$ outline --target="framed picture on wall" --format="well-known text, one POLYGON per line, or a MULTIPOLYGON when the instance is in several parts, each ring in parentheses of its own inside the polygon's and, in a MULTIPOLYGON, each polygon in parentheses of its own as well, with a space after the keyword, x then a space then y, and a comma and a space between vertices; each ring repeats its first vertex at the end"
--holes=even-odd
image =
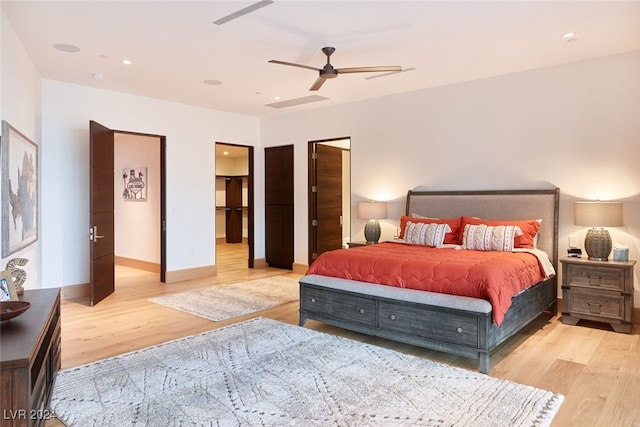
POLYGON ((123 169, 122 176, 124 185, 123 192, 123 199, 126 201, 147 201, 147 167, 125 167, 123 169))
POLYGON ((2 135, 0 141, 1 170, 2 182, 1 194, 2 212, 2 257, 5 257, 34 243, 38 238, 38 146, 4 120, 2 123, 2 135))

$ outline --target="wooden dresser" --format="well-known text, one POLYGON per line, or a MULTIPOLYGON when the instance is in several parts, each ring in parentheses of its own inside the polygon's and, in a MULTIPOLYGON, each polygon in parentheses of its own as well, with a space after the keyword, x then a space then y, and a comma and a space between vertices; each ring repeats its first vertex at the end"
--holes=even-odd
POLYGON ((618 262, 614 261, 593 261, 581 258, 561 258, 563 276, 562 283, 563 305, 562 319, 563 323, 575 325, 582 319, 609 323, 615 332, 631 333, 633 325, 633 296, 634 292, 633 283, 635 261, 618 262))
POLYGON ((55 417, 48 409, 56 374, 60 367, 61 360, 60 291, 57 287, 48 289, 26 290, 20 299, 30 302, 31 306, 26 312, 0 325, 0 365, 1 369, 0 426, 35 426, 44 425, 45 421, 55 417))

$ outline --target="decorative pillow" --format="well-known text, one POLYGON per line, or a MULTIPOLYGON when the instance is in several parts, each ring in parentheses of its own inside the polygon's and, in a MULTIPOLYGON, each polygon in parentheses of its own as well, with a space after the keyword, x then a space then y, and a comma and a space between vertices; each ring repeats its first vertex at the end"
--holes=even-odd
POLYGON ((514 248, 514 241, 516 236, 521 236, 522 232, 518 226, 506 226, 502 225, 498 226, 489 226, 484 224, 474 225, 467 224, 464 229, 463 236, 463 240, 462 244, 468 249, 484 251, 506 251, 511 252, 514 248))
POLYGON ((438 247, 442 245, 444 241, 445 233, 452 231, 448 224, 424 223, 415 223, 410 221, 406 223, 406 227, 404 231, 404 240, 409 243, 410 243, 434 247, 438 247))
POLYGON ((460 239, 462 240, 465 227, 467 224, 474 225, 484 224, 490 226, 497 226, 502 225, 507 226, 511 225, 519 227, 522 234, 515 237, 514 246, 516 248, 529 248, 531 249, 536 247, 536 236, 540 226, 540 220, 533 219, 523 220, 490 220, 474 217, 463 216, 460 231, 460 239))
POLYGON ((400 233, 399 239, 403 239, 406 223, 409 221, 416 223, 425 223, 446 224, 450 226, 450 231, 445 234, 444 244, 460 244, 461 232, 460 228, 462 217, 446 219, 432 218, 425 217, 414 213, 410 216, 401 216, 400 233))

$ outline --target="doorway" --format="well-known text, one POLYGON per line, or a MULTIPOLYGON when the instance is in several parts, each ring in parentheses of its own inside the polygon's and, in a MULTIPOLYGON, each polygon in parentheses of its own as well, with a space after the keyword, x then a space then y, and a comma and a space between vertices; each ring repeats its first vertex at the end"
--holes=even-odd
POLYGON ((215 142, 215 171, 216 175, 215 190, 216 214, 215 219, 216 241, 216 263, 218 271, 226 267, 218 263, 219 254, 237 259, 245 259, 249 268, 254 268, 253 189, 253 147, 221 142, 215 142))
POLYGON ((351 193, 350 172, 350 138, 338 138, 329 140, 313 141, 309 142, 308 158, 309 166, 308 188, 309 202, 309 266, 321 254, 327 251, 345 247, 350 238, 351 208, 350 197, 351 193))
MULTIPOLYGON (((146 211, 145 222, 152 223, 150 234, 157 244, 151 261, 142 259, 143 265, 154 264, 160 275, 160 281, 165 283, 166 267, 166 216, 165 189, 166 185, 165 166, 165 155, 166 140, 164 136, 112 130, 94 121, 89 122, 89 140, 90 152, 89 159, 90 181, 89 209, 90 223, 89 237, 91 242, 89 263, 90 275, 90 305, 93 306, 115 291, 115 263, 118 252, 116 245, 116 204, 124 197, 138 206, 127 214, 140 217, 142 211, 146 211), (139 138, 146 142, 135 148, 130 147, 125 150, 128 154, 116 161, 116 140, 121 138, 132 140, 139 138), (136 150, 145 151, 150 146, 154 146, 153 153, 149 156, 140 156, 135 154, 136 150), (149 183, 156 187, 152 197, 155 203, 150 203, 149 183), (131 170, 135 171, 135 179, 128 184, 124 176, 131 177, 131 170), (149 182, 149 170, 154 177, 154 183, 149 182)), ((139 239, 144 245, 145 239, 139 239)), ((142 261, 135 259, 135 254, 131 260, 142 261)), ((120 145, 128 146, 126 142, 120 145)))
POLYGON ((115 180, 115 243, 114 248, 115 264, 161 274, 161 246, 160 239, 161 221, 160 217, 161 203, 160 137, 154 136, 116 132, 114 136, 115 180))

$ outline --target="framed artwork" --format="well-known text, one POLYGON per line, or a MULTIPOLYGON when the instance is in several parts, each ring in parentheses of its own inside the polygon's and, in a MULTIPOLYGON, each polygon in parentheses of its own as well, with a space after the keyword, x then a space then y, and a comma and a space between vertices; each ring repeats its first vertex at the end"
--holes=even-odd
POLYGON ((0 301, 18 300, 17 292, 10 273, 6 271, 0 271, 0 301))
POLYGON ((5 257, 34 243, 38 238, 38 146, 4 120, 2 123, 2 134, 0 142, 1 171, 2 183, 1 193, 2 215, 2 257, 5 257))
POLYGON ((123 169, 122 176, 124 185, 123 194, 123 199, 126 201, 147 201, 147 167, 125 167, 123 169))

